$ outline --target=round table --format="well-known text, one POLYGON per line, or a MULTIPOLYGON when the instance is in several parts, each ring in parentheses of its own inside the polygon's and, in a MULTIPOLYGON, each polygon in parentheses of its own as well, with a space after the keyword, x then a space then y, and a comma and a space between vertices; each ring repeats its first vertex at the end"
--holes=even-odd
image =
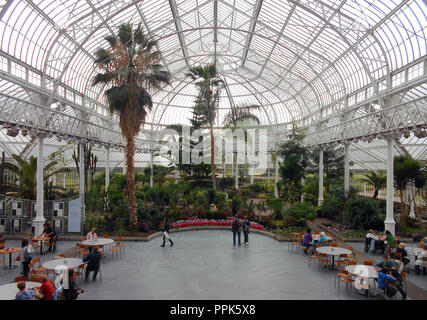
MULTIPOLYGON (((352 274, 352 275, 366 278, 371 279, 377 279, 378 277, 378 272, 377 272, 375 267, 374 266, 362 265, 350 265, 345 267, 345 270, 352 274)), ((370 292, 368 289, 368 296, 370 296, 370 292)))
POLYGON ((17 252, 21 250, 21 248, 5 248, 0 250, 0 254, 9 254, 9 266, 5 266, 4 269, 14 269, 18 267, 14 265, 12 267, 12 253, 17 252))
MULTIPOLYGON (((0 286, 0 300, 13 300, 16 298, 16 294, 20 291, 17 287, 17 282, 13 282, 15 283, 10 283, 3 285, 0 286)), ((27 289, 35 287, 40 287, 42 283, 36 282, 27 281, 26 283, 26 287, 27 289)))
POLYGON ((100 245, 104 246, 105 245, 109 245, 115 242, 113 241, 115 240, 108 238, 99 238, 95 240, 86 240, 82 242, 83 245, 92 246, 96 246, 100 245))
POLYGON ((48 270, 54 270, 59 266, 65 266, 69 269, 74 269, 78 267, 83 263, 82 259, 78 258, 61 258, 57 259, 53 259, 48 261, 44 263, 43 264, 42 266, 48 270))
POLYGON ((33 240, 31 241, 40 241, 40 254, 44 254, 42 252, 43 245, 43 241, 49 241, 49 237, 35 237, 31 239, 33 240))
POLYGON ((352 253, 350 250, 344 248, 338 247, 324 246, 326 247, 322 247, 316 248, 316 252, 319 253, 325 254, 331 256, 332 256, 332 269, 334 269, 334 260, 335 256, 341 256, 339 255, 344 254, 348 255, 352 253))

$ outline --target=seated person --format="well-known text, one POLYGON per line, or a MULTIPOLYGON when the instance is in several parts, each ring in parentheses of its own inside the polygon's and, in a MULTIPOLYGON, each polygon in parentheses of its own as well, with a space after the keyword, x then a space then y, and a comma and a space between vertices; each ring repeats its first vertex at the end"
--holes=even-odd
POLYGON ((328 244, 328 240, 324 232, 320 232, 320 237, 318 241, 318 244, 321 244, 323 246, 327 246, 328 244))
POLYGON ((87 262, 87 266, 85 275, 85 279, 87 282, 89 275, 90 271, 94 271, 93 280, 94 282, 96 279, 96 277, 99 271, 101 258, 101 254, 98 251, 97 247, 93 247, 89 254, 87 255, 83 258, 83 262, 87 262))
POLYGON ((34 298, 40 299, 42 297, 37 289, 38 288, 34 288, 26 290, 26 282, 24 281, 19 281, 17 284, 17 289, 18 287, 19 291, 16 295, 16 300, 34 300, 34 298))
POLYGON ((399 281, 389 273, 391 273, 391 268, 389 264, 385 264, 383 268, 379 268, 377 269, 378 273, 378 287, 386 292, 386 294, 390 297, 395 295, 396 289, 395 290, 394 285, 400 293, 402 297, 402 299, 406 299, 407 295, 405 291, 403 289, 399 281), (391 284, 393 282, 394 286, 391 284))
POLYGON ((308 248, 312 246, 311 240, 312 242, 311 230, 309 229, 307 229, 306 232, 303 237, 301 244, 303 246, 305 246, 304 251, 305 254, 307 254, 308 248))
POLYGON ((41 299, 44 300, 53 300, 53 294, 54 294, 56 290, 52 282, 48 280, 46 276, 41 276, 41 282, 42 284, 40 288, 40 293, 43 295, 41 299))
POLYGON ((404 268, 399 268, 398 262, 400 262, 401 261, 393 260, 390 255, 391 254, 387 254, 384 258, 384 260, 375 265, 377 271, 381 269, 383 269, 387 266, 390 266, 392 276, 397 279, 402 283, 403 281, 399 271, 402 271, 399 269, 403 269, 404 268))
POLYGON ((424 276, 426 274, 427 262, 422 259, 427 257, 427 244, 423 244, 423 249, 421 253, 417 258, 415 262, 415 269, 418 274, 421 267, 422 269, 423 267, 423 272, 424 276))
POLYGON ((97 235, 95 231, 96 231, 95 228, 92 228, 90 232, 88 233, 86 238, 88 239, 86 240, 97 240, 97 235))
POLYGON ((400 260, 404 263, 405 267, 410 261, 407 257, 408 254, 406 250, 405 249, 405 245, 402 241, 397 247, 396 252, 401 254, 401 258, 398 260, 400 260))
POLYGON ((73 270, 69 270, 68 277, 68 289, 64 288, 63 291, 63 295, 66 301, 67 300, 76 300, 79 294, 83 293, 85 291, 77 287, 75 280, 75 273, 73 270))

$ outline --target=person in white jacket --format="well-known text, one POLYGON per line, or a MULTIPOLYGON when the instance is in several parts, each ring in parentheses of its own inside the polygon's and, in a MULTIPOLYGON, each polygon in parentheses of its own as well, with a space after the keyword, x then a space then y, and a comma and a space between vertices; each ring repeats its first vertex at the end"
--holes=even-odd
POLYGON ((420 268, 423 268, 423 274, 425 274, 427 266, 427 262, 422 259, 427 257, 427 244, 424 244, 423 249, 420 255, 418 256, 416 262, 415 260, 415 264, 416 272, 418 273, 420 268))
POLYGON ((92 228, 90 232, 88 233, 86 238, 88 239, 86 240, 97 240, 97 235, 95 231, 96 231, 95 228, 92 228))

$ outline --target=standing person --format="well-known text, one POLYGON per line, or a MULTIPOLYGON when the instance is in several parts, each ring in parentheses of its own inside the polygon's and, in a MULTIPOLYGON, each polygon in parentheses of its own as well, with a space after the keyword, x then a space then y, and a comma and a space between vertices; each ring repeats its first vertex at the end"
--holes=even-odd
POLYGON ((304 250, 304 252, 307 256, 308 250, 312 246, 312 240, 311 229, 308 228, 305 233, 302 240, 301 245, 305 247, 304 250))
POLYGON ((249 240, 248 235, 250 231, 250 223, 247 217, 246 218, 242 225, 242 228, 244 236, 244 244, 247 245, 249 240))
POLYGON ((33 256, 33 248, 26 237, 22 240, 20 254, 20 259, 22 263, 23 271, 23 276, 28 278, 28 275, 30 271, 29 264, 31 263, 33 256))
POLYGON ((34 288, 26 290, 26 283, 25 281, 21 281, 17 283, 17 287, 19 290, 19 291, 16 295, 16 300, 34 300, 34 298, 40 299, 42 297, 37 289, 38 288, 34 288))
POLYGON ((86 235, 88 236, 86 236, 87 240, 97 240, 97 235, 95 231, 96 231, 95 228, 92 228, 90 232, 86 235))
POLYGON ((163 236, 163 245, 162 243, 161 247, 165 247, 165 241, 168 240, 171 242, 170 246, 173 246, 174 243, 173 242, 170 238, 169 231, 170 228, 168 218, 166 217, 164 221, 163 236))
POLYGON ((68 280, 68 289, 63 288, 63 294, 65 298, 65 300, 76 300, 79 294, 83 293, 85 291, 79 288, 78 288, 75 282, 75 274, 73 270, 69 270, 68 275, 69 279, 68 280))
POLYGON ((423 258, 427 257, 427 244, 423 244, 423 249, 421 253, 417 258, 415 261, 415 272, 416 274, 420 274, 420 270, 422 267, 424 276, 426 274, 427 262, 422 260, 424 259, 423 258))
MULTIPOLYGON (((45 236, 49 238, 49 247, 48 252, 50 252, 52 251, 53 243, 57 242, 56 241, 56 234, 54 230, 50 225, 49 222, 46 221, 43 226, 44 226, 44 228, 43 233, 39 236, 41 237, 45 236)), ((56 249, 56 244, 54 250, 55 251, 56 249)))
POLYGON ((83 262, 87 262, 87 266, 85 274, 85 279, 87 282, 89 275, 90 271, 94 271, 93 280, 94 282, 96 279, 96 277, 99 271, 101 259, 101 255, 98 251, 98 247, 93 247, 90 253, 83 258, 83 262))
POLYGON ((240 247, 241 243, 241 233, 242 227, 238 217, 235 215, 232 224, 233 239, 233 243, 234 247, 236 244, 236 232, 238 236, 238 244, 240 247))

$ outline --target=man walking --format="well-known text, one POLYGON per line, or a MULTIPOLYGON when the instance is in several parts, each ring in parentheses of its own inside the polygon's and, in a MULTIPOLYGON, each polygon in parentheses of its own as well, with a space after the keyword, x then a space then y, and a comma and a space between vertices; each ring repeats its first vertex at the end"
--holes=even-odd
POLYGON ((165 247, 165 242, 167 239, 171 243, 170 246, 173 246, 174 243, 173 242, 170 238, 169 233, 169 227, 170 229, 168 218, 166 217, 164 222, 163 235, 163 245, 162 243, 161 247, 165 247))

